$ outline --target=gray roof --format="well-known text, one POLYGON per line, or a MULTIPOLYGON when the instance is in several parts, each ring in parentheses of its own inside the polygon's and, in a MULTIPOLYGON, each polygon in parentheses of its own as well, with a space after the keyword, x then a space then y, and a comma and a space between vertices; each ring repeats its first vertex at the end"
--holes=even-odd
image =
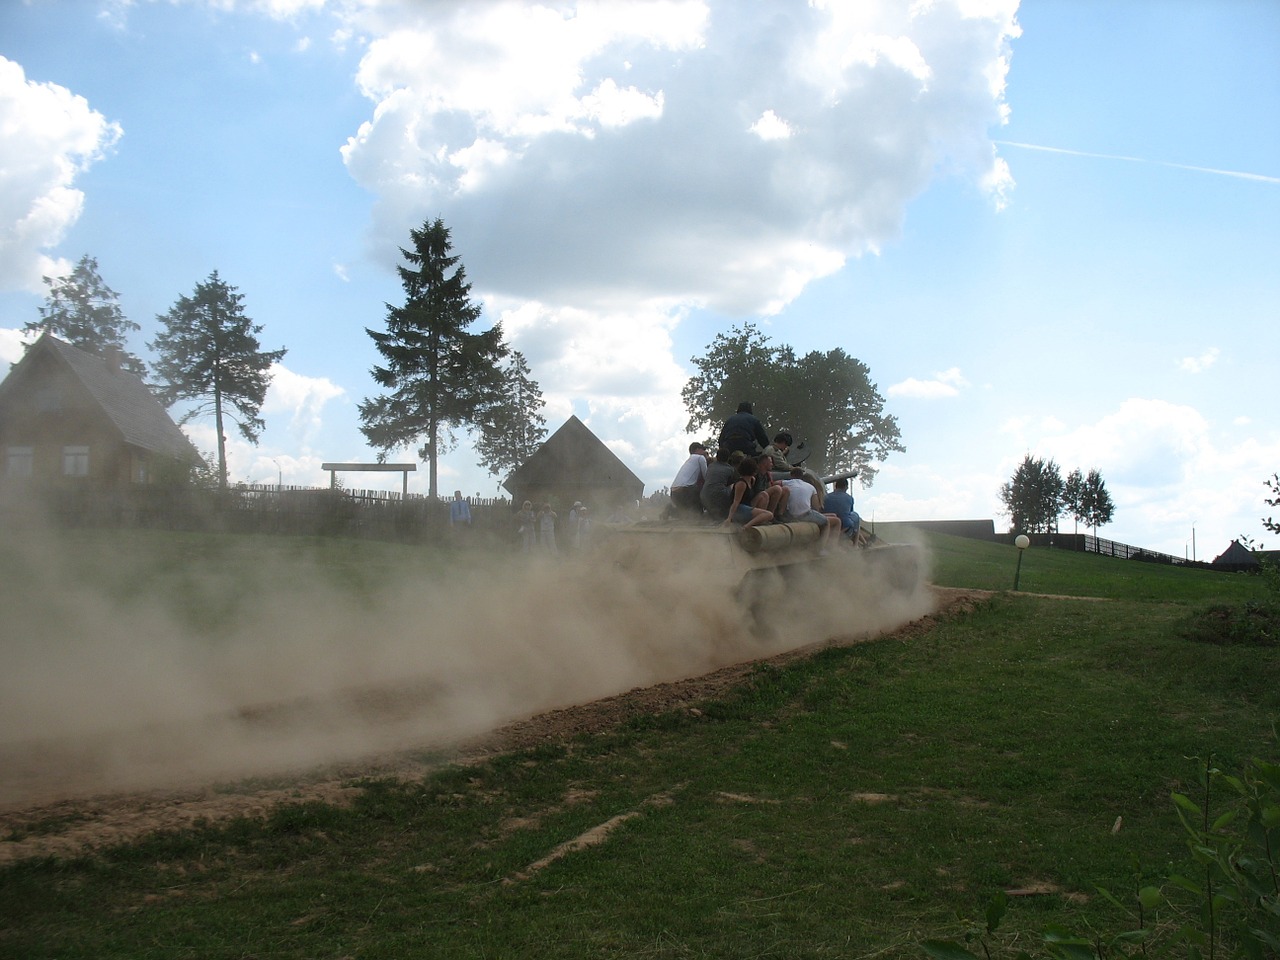
POLYGON ((200 459, 198 451, 168 414, 165 408, 139 377, 98 356, 72 346, 45 333, 14 367, 2 387, 20 381, 23 367, 42 352, 48 352, 63 362, 87 391, 126 443, 151 452, 186 460, 200 459))
POLYGON ((504 481, 503 486, 511 493, 528 485, 582 484, 636 490, 636 498, 643 492, 643 483, 576 415, 571 417, 504 481))

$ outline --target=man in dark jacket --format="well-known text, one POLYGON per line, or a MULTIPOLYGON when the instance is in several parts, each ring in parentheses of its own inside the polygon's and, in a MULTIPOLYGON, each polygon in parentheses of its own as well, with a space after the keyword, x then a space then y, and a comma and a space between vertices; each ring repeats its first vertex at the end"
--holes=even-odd
POLYGON ((726 420, 719 437, 719 447, 724 450, 733 451, 740 451, 749 456, 755 457, 769 445, 768 436, 760 420, 753 415, 751 402, 744 401, 739 404, 736 412, 726 420))

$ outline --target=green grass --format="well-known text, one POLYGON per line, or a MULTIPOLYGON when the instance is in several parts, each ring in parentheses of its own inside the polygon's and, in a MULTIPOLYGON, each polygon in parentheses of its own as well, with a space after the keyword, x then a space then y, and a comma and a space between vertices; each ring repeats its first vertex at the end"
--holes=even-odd
MULTIPOLYGON (((0 955, 15 958, 771 957, 921 956, 919 940, 955 934, 958 913, 973 915, 998 888, 1045 891, 1016 899, 1004 927, 1026 937, 1052 923, 1114 922, 1094 883, 1120 891, 1159 875, 1184 854, 1169 792, 1193 789, 1199 758, 1212 754, 1226 764, 1277 751, 1272 726, 1280 710, 1280 656, 1274 648, 1208 646, 1184 640, 1182 627, 1198 604, 1255 597, 1257 580, 1047 551, 1024 556, 1021 587, 1029 593, 1110 597, 1107 603, 1003 593, 923 634, 834 649, 783 667, 763 666, 719 701, 627 723, 608 733, 442 770, 418 782, 370 781, 352 809, 299 803, 269 817, 149 838, 84 859, 26 862, 0 870, 0 955), (608 838, 537 867, 561 845, 612 821, 608 838)), ((276 585, 315 566, 354 593, 375 597, 384 577, 434 561, 387 546, 341 544, 156 537, 136 540, 154 558, 156 574, 182 583, 180 563, 277 565, 276 585)), ((932 537, 938 584, 1002 590, 1011 585, 1014 548, 932 537)), ((112 578, 93 558, 106 539, 83 550, 79 576, 112 578)), ((253 580, 234 573, 237 589, 253 590, 253 580)))
POLYGON ((1236 602, 1258 596, 1259 578, 1246 575, 1108 557, 1049 548, 1028 548, 1023 555, 1020 574, 1016 547, 943 535, 928 534, 925 540, 934 562, 932 580, 939 585, 1004 591, 1012 589, 1017 575, 1019 591, 1081 597, 1177 602, 1181 603, 1236 602))

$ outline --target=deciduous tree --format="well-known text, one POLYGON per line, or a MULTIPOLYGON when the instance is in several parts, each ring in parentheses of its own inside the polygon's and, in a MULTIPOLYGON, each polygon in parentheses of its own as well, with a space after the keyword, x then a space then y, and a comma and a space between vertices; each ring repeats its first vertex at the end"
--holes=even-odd
POLYGON ((876 466, 892 452, 905 451, 895 417, 884 413, 884 402, 865 364, 838 348, 828 351, 813 351, 798 358, 791 346, 774 344, 754 325, 748 322, 726 334, 717 335, 704 356, 691 358, 697 372, 682 389, 682 398, 690 415, 686 429, 693 434, 706 429, 713 438, 741 400, 753 400, 756 414, 765 422, 770 434, 785 429, 813 450, 807 463, 820 474, 856 470, 868 485, 875 476, 876 466))
POLYGON ((1081 519, 1087 526, 1092 528, 1096 537, 1099 527, 1112 521, 1115 509, 1113 501, 1098 470, 1091 469, 1084 481, 1081 519))
POLYGON ((1078 533, 1078 524, 1085 520, 1085 479, 1080 469, 1076 468, 1066 478, 1063 491, 1062 502, 1063 509, 1076 523, 1078 533))
POLYGON ((48 333, 78 348, 105 358, 116 357, 122 367, 142 377, 146 377, 146 364, 126 349, 125 341, 128 334, 140 330, 140 326, 125 317, 118 301, 118 294, 105 283, 99 274, 97 260, 86 254, 78 262, 70 274, 59 278, 42 277, 43 282, 49 289, 44 306, 39 308, 40 320, 27 323, 23 330, 34 333, 48 333))
POLYGON ((470 301, 470 287, 459 257, 453 254, 449 231, 440 219, 410 231, 412 249, 400 249, 406 264, 397 268, 406 297, 403 306, 387 305, 386 331, 366 330, 386 364, 371 369, 375 382, 388 391, 359 403, 360 429, 383 460, 390 451, 421 441, 417 456, 429 464, 429 496, 437 497, 438 458, 454 446, 453 428, 482 427, 486 413, 498 405, 506 382, 500 364, 508 352, 499 323, 477 334, 468 331, 482 311, 470 301))
MULTIPOLYGON (((1270 497, 1264 498, 1264 502, 1270 507, 1280 507, 1280 474, 1273 474, 1271 479, 1264 481, 1264 485, 1270 493, 1270 497)), ((1271 532, 1280 534, 1280 522, 1269 516, 1262 520, 1263 526, 1271 532)))
POLYGON ((1055 461, 1035 458, 1027 454, 1011 479, 1001 487, 999 495, 1011 519, 1011 530, 1015 532, 1036 533, 1055 531, 1058 517, 1062 511, 1062 501, 1065 485, 1055 461))
POLYGON ((158 317, 164 328, 149 345, 159 356, 154 366, 160 399, 170 406, 182 400, 198 401, 181 419, 182 424, 200 416, 213 415, 217 434, 217 464, 220 489, 227 486, 225 419, 234 421, 245 440, 255 444, 266 423, 258 416, 270 382, 270 367, 284 356, 287 350, 264 351, 257 336, 263 329, 244 314, 241 293, 221 279, 215 269, 206 281, 197 284, 191 297, 181 296, 167 313, 158 317))
POLYGON ((525 462, 544 440, 547 432, 546 422, 541 412, 545 406, 539 384, 530 377, 530 369, 522 352, 512 350, 503 369, 503 386, 501 400, 484 412, 476 448, 482 465, 492 474, 508 474, 525 462))

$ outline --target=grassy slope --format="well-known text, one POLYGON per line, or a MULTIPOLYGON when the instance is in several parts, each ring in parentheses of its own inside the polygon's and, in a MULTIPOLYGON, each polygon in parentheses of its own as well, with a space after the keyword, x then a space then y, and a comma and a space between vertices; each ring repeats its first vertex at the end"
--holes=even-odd
MULTIPOLYGON (((298 805, 269 819, 157 838, 84 861, 29 863, 0 871, 0 954, 12 957, 775 957, 918 956, 917 940, 951 932, 957 911, 972 913, 999 887, 1050 891, 1019 899, 1007 923, 1030 932, 1053 920, 1108 919, 1092 883, 1127 890, 1135 858, 1155 873, 1182 853, 1168 792, 1192 787, 1197 757, 1213 753, 1230 760, 1275 749, 1270 727, 1280 707, 1280 659, 1274 649, 1190 645, 1178 632, 1189 610, 1211 600, 1245 597, 1258 588, 1252 579, 1035 550, 1024 556, 1021 587, 1033 593, 1113 597, 1105 603, 1006 594, 921 636, 831 650, 786 668, 763 667, 735 694, 700 710, 639 719, 609 735, 441 772, 421 783, 371 783, 354 810, 298 805), (613 821, 607 840, 533 869, 560 844, 613 821)), ((190 564, 254 559, 278 565, 319 562, 341 582, 389 573, 407 555, 365 544, 359 565, 321 543, 188 540, 179 548, 190 564)), ((1012 578, 1013 548, 935 537, 935 580, 942 585, 999 588, 1012 578)), ((166 556, 171 541, 158 537, 144 547, 166 556)))

